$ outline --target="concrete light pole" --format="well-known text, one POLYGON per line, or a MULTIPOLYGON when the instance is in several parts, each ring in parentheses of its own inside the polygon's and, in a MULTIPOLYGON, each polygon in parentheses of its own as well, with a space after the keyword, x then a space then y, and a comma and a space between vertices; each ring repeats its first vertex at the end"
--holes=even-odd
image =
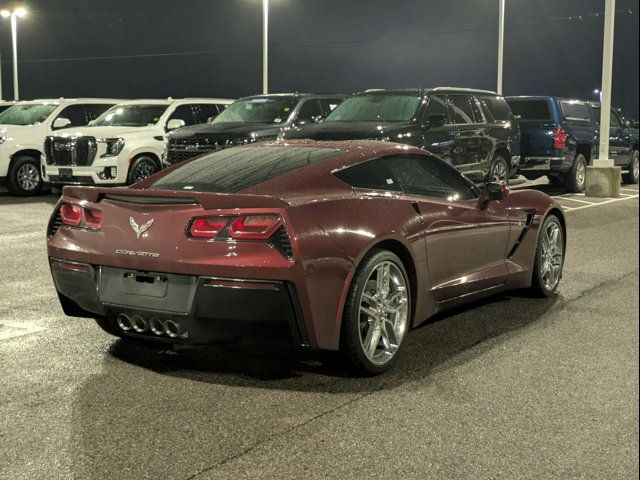
POLYGON ((503 90, 503 67, 504 45, 504 38, 505 16, 505 4, 506 0, 499 0, 499 23, 498 46, 498 61, 497 84, 497 94, 502 96, 503 90))
POLYGON ((268 26, 269 4, 269 0, 263 0, 263 66, 263 94, 268 94, 268 26))
POLYGON ((26 9, 22 7, 16 7, 13 11, 3 10, 0 13, 4 18, 10 18, 11 26, 12 42, 13 64, 13 73, 14 95, 14 100, 19 100, 18 64, 17 55, 17 17, 24 17, 28 13, 26 9))
POLYGON ((609 149, 612 81, 613 51, 615 18, 615 0, 605 0, 605 8, 602 75, 602 83, 600 91, 601 103, 599 142, 599 151, 598 158, 593 161, 591 166, 587 167, 585 187, 585 195, 600 197, 620 197, 621 169, 614 166, 614 161, 609 158, 609 149))

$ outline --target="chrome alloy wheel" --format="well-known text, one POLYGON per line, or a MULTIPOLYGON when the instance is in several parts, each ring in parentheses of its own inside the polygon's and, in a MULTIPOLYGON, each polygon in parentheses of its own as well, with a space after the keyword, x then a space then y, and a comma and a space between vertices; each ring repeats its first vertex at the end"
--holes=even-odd
POLYGON ((502 161, 498 161, 494 166, 493 171, 492 178, 494 182, 502 183, 506 182, 508 174, 507 170, 506 163, 502 161))
POLYGON ((28 192, 36 189, 40 181, 40 177, 38 169, 34 165, 30 163, 26 163, 20 166, 16 174, 16 178, 18 186, 23 190, 28 192))
POLYGON ((539 263, 540 273, 540 277, 545 288, 550 291, 556 287, 560 279, 563 265, 564 248, 562 231, 560 225, 556 222, 552 221, 547 226, 543 233, 541 247, 541 255, 539 263))
POLYGON ((586 172, 586 166, 584 163, 580 162, 576 165, 576 182, 580 189, 580 191, 583 191, 585 186, 586 172))
POLYGON ((359 301, 359 334, 360 344, 367 359, 374 364, 380 366, 389 362, 395 355, 406 332, 409 314, 409 293, 407 289, 407 281, 399 267, 391 261, 383 261, 374 268, 366 282, 359 301))
POLYGON ((637 150, 634 154, 634 157, 632 161, 631 170, 632 175, 636 182, 637 182, 639 178, 640 168, 640 154, 637 150))

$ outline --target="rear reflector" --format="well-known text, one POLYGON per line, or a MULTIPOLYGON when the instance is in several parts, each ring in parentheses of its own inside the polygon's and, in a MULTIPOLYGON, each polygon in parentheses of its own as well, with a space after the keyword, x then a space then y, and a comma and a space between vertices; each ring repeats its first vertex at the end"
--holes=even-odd
POLYGON ((77 227, 81 224, 83 217, 83 210, 80 206, 72 204, 64 203, 60 208, 60 213, 62 222, 66 225, 77 227))
POLYGON ((278 228, 282 223, 281 217, 277 215, 250 215, 246 216, 239 216, 230 224, 228 228, 230 236, 235 239, 244 239, 267 240, 278 228))
POLYGON ((194 218, 189 228, 189 233, 192 238, 209 239, 215 238, 221 230, 225 228, 230 221, 230 217, 210 217, 206 218, 194 218))

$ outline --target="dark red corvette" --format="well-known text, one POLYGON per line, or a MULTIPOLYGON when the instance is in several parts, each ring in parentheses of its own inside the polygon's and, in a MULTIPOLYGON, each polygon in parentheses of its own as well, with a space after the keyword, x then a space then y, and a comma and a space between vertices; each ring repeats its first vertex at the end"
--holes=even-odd
POLYGON ((117 336, 196 344, 241 335, 287 333, 297 345, 326 350, 340 350, 355 368, 375 374, 391 366, 407 332, 438 311, 505 290, 530 287, 544 296, 554 292, 562 275, 566 237, 564 216, 559 204, 538 191, 509 192, 504 186, 490 183, 481 191, 454 169, 423 150, 385 142, 325 142, 295 141, 231 148, 176 165, 130 187, 110 189, 66 187, 48 227, 48 250, 52 273, 65 314, 95 318, 102 328, 117 336))

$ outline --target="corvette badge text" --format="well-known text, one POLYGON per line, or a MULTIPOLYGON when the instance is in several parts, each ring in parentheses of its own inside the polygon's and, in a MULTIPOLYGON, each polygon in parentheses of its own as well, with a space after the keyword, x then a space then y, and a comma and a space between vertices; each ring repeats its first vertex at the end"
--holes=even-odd
POLYGON ((121 249, 118 249, 114 252, 117 254, 123 255, 140 256, 145 257, 158 258, 161 254, 153 252, 137 251, 121 249))

